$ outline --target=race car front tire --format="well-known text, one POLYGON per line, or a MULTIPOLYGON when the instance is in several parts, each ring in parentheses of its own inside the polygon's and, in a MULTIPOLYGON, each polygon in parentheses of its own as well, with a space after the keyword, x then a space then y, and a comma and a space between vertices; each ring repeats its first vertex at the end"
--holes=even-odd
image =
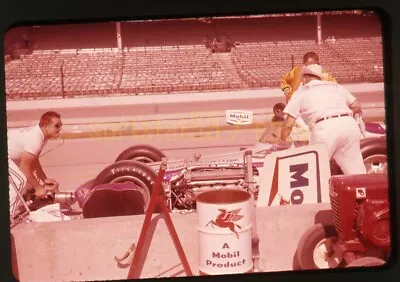
MULTIPOLYGON (((93 187, 103 184, 118 183, 131 183, 135 185, 140 188, 141 193, 137 195, 141 194, 142 198, 136 200, 141 203, 145 202, 144 203, 145 209, 144 214, 149 206, 150 198, 155 182, 157 176, 155 171, 151 168, 145 164, 138 161, 130 160, 125 160, 123 161, 116 162, 108 166, 101 171, 93 181, 93 187)), ((132 203, 133 205, 136 203, 132 203)))

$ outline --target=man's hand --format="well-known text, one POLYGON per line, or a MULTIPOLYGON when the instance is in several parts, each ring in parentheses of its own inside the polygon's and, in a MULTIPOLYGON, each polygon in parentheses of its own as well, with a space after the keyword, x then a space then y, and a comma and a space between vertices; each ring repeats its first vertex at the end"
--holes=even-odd
POLYGON ((59 183, 55 180, 51 179, 47 179, 47 177, 44 181, 46 190, 50 190, 57 191, 58 189, 59 183))
POLYGON ((39 198, 46 198, 47 196, 47 192, 50 191, 58 191, 58 189, 59 183, 56 181, 52 179, 47 179, 47 177, 44 181, 45 186, 40 185, 35 188, 35 196, 39 198))
POLYGON ((293 144, 293 142, 286 140, 282 140, 280 139, 278 144, 281 149, 288 148, 290 148, 293 144))
POLYGON ((45 197, 47 193, 46 194, 47 190, 46 188, 42 186, 39 186, 35 188, 35 196, 38 197, 45 197))

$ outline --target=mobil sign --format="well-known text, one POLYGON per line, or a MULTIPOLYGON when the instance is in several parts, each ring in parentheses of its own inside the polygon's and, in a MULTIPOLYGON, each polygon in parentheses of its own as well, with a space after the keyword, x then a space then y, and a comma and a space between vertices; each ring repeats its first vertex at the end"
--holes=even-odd
POLYGON ((265 156, 264 165, 260 173, 260 184, 257 202, 257 206, 269 206, 289 204, 297 205, 300 204, 323 203, 329 203, 329 190, 330 166, 328 154, 324 144, 316 144, 300 147, 295 147, 285 150, 274 152, 265 156))
POLYGON ((251 124, 253 119, 253 113, 252 111, 238 110, 227 110, 226 113, 226 122, 230 124, 240 125, 251 124))

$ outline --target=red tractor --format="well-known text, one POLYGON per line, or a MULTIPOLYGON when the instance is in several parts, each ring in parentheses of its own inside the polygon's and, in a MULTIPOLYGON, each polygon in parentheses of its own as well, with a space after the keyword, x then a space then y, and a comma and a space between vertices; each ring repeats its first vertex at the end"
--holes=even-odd
POLYGON ((363 266, 376 266, 384 264, 388 260, 391 249, 388 189, 388 180, 386 172, 381 174, 355 175, 335 175, 330 178, 330 196, 333 224, 316 224, 304 233, 299 242, 294 259, 294 269, 316 269, 363 266))

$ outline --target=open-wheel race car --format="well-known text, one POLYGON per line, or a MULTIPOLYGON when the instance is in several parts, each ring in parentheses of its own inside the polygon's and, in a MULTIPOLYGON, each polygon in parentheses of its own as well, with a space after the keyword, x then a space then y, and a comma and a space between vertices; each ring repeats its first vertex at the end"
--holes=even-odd
MULTIPOLYGON (((163 186, 166 196, 166 201, 171 211, 191 210, 196 208, 195 200, 197 195, 202 192, 215 189, 232 188, 251 190, 255 195, 259 205, 270 205, 329 202, 328 181, 330 176, 343 174, 333 160, 328 160, 323 148, 313 145, 283 147, 267 142, 259 142, 253 146, 233 152, 227 153, 203 156, 199 152, 187 158, 179 159, 167 159, 167 166, 163 186), (291 178, 296 180, 296 175, 301 181, 303 176, 308 178, 308 186, 316 185, 327 192, 316 198, 316 191, 307 196, 301 195, 293 196, 287 179, 291 178), (317 158, 311 152, 318 152, 317 158), (285 167, 277 167, 281 162, 285 167), (320 173, 311 175, 313 171, 320 173), (316 179, 322 184, 317 185, 316 179)), ((119 188, 109 189, 109 184, 126 183, 133 183, 138 195, 136 200, 141 208, 134 211, 141 214, 146 210, 157 173, 162 159, 167 157, 162 151, 150 145, 141 144, 127 148, 116 157, 115 162, 103 169, 96 178, 84 184, 76 190, 75 195, 81 207, 89 206, 91 202, 101 202, 103 207, 107 206, 112 196, 100 196, 103 193, 118 194, 119 188), (103 199, 95 199, 96 193, 103 199), (101 190, 109 192, 96 192, 101 190)), ((385 128, 381 124, 367 123, 366 128, 367 133, 361 141, 361 149, 368 173, 385 173, 387 169, 385 128)), ((96 213, 88 215, 97 217, 96 213)))
MULTIPOLYGON (((76 189, 74 193, 65 193, 60 196, 52 195, 49 201, 57 201, 70 205, 72 197, 78 203, 84 218, 139 214, 143 214, 147 209, 159 167, 163 158, 167 158, 167 166, 163 183, 166 203, 171 212, 176 211, 182 212, 196 209, 196 197, 199 193, 210 190, 228 188, 245 189, 252 192, 259 206, 267 206, 287 204, 318 203, 329 203, 329 178, 333 175, 340 175, 341 171, 334 161, 328 159, 326 151, 321 144, 284 147, 268 142, 259 142, 253 146, 228 153, 203 156, 199 152, 185 159, 170 159, 160 150, 152 146, 143 144, 132 146, 124 150, 116 157, 115 162, 104 168, 95 178, 88 181, 76 189), (314 189, 301 189, 308 186, 314 189)), ((361 141, 361 149, 368 173, 383 173, 387 171, 386 148, 386 138, 384 134, 384 127, 378 124, 367 124, 366 129, 371 136, 366 135, 361 141)))

